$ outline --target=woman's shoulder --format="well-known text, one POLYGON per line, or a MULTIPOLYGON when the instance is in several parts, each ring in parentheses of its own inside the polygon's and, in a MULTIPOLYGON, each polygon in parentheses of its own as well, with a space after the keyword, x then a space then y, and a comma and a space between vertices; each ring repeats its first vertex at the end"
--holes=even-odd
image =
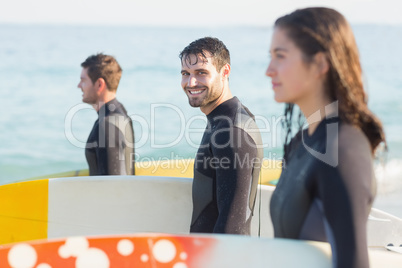
POLYGON ((367 178, 374 178, 373 167, 373 158, 369 141, 361 129, 350 124, 341 124, 339 132, 339 149, 338 153, 339 165, 339 169, 346 179, 347 182, 349 177, 353 177, 354 184, 355 183, 359 182, 364 184, 369 192, 372 190, 371 188, 373 181, 367 178))
POLYGON ((370 145, 369 141, 367 137, 360 128, 351 124, 341 122, 339 126, 339 130, 338 143, 340 153, 353 151, 354 153, 358 154, 362 153, 371 156, 371 152, 370 145))

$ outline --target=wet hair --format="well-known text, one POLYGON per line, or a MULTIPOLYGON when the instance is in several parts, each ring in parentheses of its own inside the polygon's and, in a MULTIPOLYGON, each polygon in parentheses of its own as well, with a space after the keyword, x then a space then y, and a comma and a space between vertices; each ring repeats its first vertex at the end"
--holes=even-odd
POLYGON ((88 75, 94 84, 99 78, 103 78, 106 84, 109 91, 116 91, 122 74, 122 70, 120 66, 114 57, 100 53, 89 56, 80 66, 84 68, 88 68, 88 75))
MULTIPOLYGON (((325 86, 327 93, 332 101, 338 101, 339 116, 342 121, 360 128, 367 137, 371 146, 372 153, 374 154, 375 150, 380 143, 385 141, 385 136, 381 121, 368 109, 367 102, 367 96, 364 90, 363 85, 362 71, 360 63, 358 50, 352 30, 349 24, 341 14, 333 9, 316 7, 297 10, 276 20, 275 27, 282 29, 287 35, 303 53, 303 59, 307 65, 312 62, 315 55, 320 52, 324 54, 329 63, 329 68, 326 79, 325 86)), ((293 104, 287 104, 285 110, 285 126, 287 130, 285 141, 285 155, 287 154, 286 143, 288 142, 292 124, 292 116, 293 104)))
POLYGON ((228 50, 223 42, 216 38, 209 37, 205 37, 200 39, 196 40, 191 43, 180 53, 179 57, 183 64, 183 61, 191 65, 198 64, 198 56, 195 62, 191 62, 190 56, 193 55, 199 56, 206 63, 208 55, 213 59, 213 63, 219 72, 225 64, 230 64, 230 54, 228 50))

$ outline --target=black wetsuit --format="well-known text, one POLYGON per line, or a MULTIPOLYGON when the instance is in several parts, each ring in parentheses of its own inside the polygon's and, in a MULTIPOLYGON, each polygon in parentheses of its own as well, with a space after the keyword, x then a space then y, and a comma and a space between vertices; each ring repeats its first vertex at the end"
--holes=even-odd
POLYGON ((115 98, 102 106, 98 112, 98 118, 95 123, 87 141, 85 153, 89 168, 90 175, 134 175, 134 136, 132 122, 125 109, 115 98))
POLYGON ((366 234, 366 225, 369 213, 375 194, 375 180, 372 165, 372 159, 370 147, 368 140, 362 131, 352 126, 341 122, 337 117, 323 120, 310 137, 305 129, 291 140, 289 153, 285 160, 285 164, 278 184, 270 202, 270 211, 276 237, 322 241, 328 241, 331 245, 333 257, 333 267, 343 268, 354 267, 369 267, 366 234))
POLYGON ((253 116, 247 108, 243 106, 237 98, 233 97, 220 105, 207 115, 208 123, 201 142, 195 161, 194 167, 193 196, 193 212, 190 232, 205 233, 217 233, 250 234, 250 223, 255 200, 263 152, 261 146, 257 149, 257 145, 262 145, 261 137, 253 116))

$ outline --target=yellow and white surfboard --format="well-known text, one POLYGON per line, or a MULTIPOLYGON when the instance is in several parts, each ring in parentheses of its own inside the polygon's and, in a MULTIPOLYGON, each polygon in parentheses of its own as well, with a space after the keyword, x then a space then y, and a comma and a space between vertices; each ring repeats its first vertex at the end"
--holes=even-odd
MULTIPOLYGON (((55 178, 29 181, 0 186, 0 244, 37 239, 55 238, 80 235, 96 235, 119 234, 146 232, 158 232, 178 234, 188 234, 192 211, 192 201, 191 197, 192 179, 188 178, 180 178, 149 176, 93 176, 89 177, 55 178)), ((270 198, 274 187, 261 185, 257 197, 252 224, 252 231, 254 235, 258 235, 259 219, 261 217, 261 236, 273 237, 272 227, 268 207, 270 198), (261 207, 261 215, 259 213, 259 197, 261 193, 262 198, 261 207)))
MULTIPOLYGON (((81 176, 75 177, 39 179, 5 185, 0 186, 0 244, 39 239, 56 238, 81 235, 108 235, 149 232, 180 234, 188 234, 192 211, 192 201, 191 194, 192 178, 184 178, 190 174, 183 172, 181 177, 167 177, 182 171, 179 165, 170 169, 160 164, 152 163, 146 168, 137 168, 137 176, 81 176), (153 174, 155 176, 143 176, 140 172, 153 174)), ((385 248, 389 244, 396 246, 402 245, 402 220, 398 218, 373 208, 368 221, 368 246, 385 248)), ((259 185, 251 227, 253 236, 273 237, 273 229, 268 206, 275 186, 259 185)), ((264 172, 270 173, 269 169, 263 169, 262 177, 266 178, 264 172)))

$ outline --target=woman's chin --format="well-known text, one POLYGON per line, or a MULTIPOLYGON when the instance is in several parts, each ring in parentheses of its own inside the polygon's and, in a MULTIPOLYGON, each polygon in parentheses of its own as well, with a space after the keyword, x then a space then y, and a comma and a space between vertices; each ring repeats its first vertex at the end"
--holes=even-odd
POLYGON ((287 102, 286 99, 285 99, 282 97, 276 94, 275 93, 274 100, 278 103, 286 103, 287 102))

